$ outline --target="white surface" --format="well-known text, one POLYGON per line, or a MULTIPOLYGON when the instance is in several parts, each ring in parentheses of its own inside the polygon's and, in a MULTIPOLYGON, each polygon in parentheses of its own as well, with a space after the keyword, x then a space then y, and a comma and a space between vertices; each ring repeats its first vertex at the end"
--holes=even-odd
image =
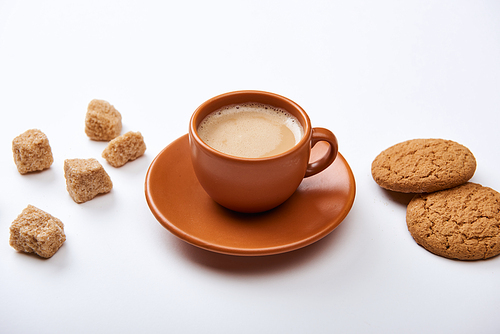
POLYGON ((370 163, 381 150, 406 139, 431 137, 451 139, 470 147, 479 165, 472 181, 500 190, 499 164, 500 120, 500 3, 496 1, 294 1, 284 0, 220 1, 5 1, 0 1, 0 99, 1 103, 0 160, 2 187, 0 198, 0 333, 10 333, 292 333, 500 333, 500 257, 478 262, 454 261, 438 257, 417 246, 407 231, 405 220, 405 196, 397 197, 381 190, 371 178, 370 163), (143 192, 146 168, 163 147, 185 133, 190 115, 199 104, 216 94, 239 89, 267 90, 287 96, 305 108, 315 125, 329 128, 338 136, 340 150, 352 167, 357 183, 357 196, 351 214, 329 236, 305 249, 282 255, 259 258, 241 258, 215 254, 187 245, 162 228, 148 209, 143 192), (106 144, 88 140, 83 130, 87 103, 94 98, 109 100, 123 115, 124 131, 141 131, 148 147, 145 156, 116 170, 99 157, 106 144), (9 225, 29 203, 63 220, 68 240, 49 261, 16 252, 8 245, 9 225), (111 193, 79 205, 73 202, 66 191, 62 167, 65 158, 99 158, 115 184, 111 193), (56 161, 44 172, 22 176, 16 170, 11 153, 11 139, 30 128, 39 128, 48 135, 56 161))

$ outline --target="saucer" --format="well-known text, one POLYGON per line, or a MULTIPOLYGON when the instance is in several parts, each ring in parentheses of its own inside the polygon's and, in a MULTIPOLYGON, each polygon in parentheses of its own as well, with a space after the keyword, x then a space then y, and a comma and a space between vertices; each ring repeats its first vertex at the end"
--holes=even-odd
MULTIPOLYGON (((151 211, 160 224, 180 239, 200 248, 219 253, 244 256, 255 256, 277 254, 295 250, 311 244, 326 236, 342 222, 349 212, 353 204, 355 196, 355 180, 349 165, 340 153, 332 165, 320 173, 304 179, 294 194, 284 203, 272 210, 262 213, 250 214, 238 213, 224 208, 210 198, 198 182, 193 170, 189 153, 188 135, 184 135, 173 142, 160 152, 152 162, 146 174, 145 187, 146 200, 151 211)), ((317 159, 326 149, 327 145, 320 142, 314 148, 311 155, 311 160, 317 159)))

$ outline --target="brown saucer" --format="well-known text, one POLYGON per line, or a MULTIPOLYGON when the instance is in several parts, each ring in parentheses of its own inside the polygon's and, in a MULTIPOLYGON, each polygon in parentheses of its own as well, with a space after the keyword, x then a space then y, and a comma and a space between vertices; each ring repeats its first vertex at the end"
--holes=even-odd
MULTIPOLYGON (((355 180, 349 165, 340 153, 332 165, 317 175, 304 179, 298 189, 286 202, 274 209, 263 213, 253 214, 245 214, 229 211, 212 200, 198 183, 191 164, 189 152, 188 136, 184 135, 173 142, 158 154, 149 167, 145 182, 145 193, 147 202, 156 219, 167 229, 182 240, 201 248, 220 253, 247 256, 268 255, 282 253, 301 248, 321 239, 335 229, 347 215, 353 204, 355 196, 355 180)), ((316 158, 325 147, 319 143, 313 151, 311 160, 316 158)))

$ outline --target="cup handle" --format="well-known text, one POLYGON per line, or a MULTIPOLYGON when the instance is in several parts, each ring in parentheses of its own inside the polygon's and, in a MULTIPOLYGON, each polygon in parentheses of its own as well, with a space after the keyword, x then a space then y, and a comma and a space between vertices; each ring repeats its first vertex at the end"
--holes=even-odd
POLYGON ((313 162, 308 164, 305 176, 303 177, 308 177, 316 174, 322 171, 331 165, 337 156, 338 150, 338 144, 337 140, 335 136, 330 130, 323 128, 313 128, 312 131, 311 144, 311 148, 315 146, 319 141, 324 141, 328 143, 329 147, 326 153, 319 159, 313 162))

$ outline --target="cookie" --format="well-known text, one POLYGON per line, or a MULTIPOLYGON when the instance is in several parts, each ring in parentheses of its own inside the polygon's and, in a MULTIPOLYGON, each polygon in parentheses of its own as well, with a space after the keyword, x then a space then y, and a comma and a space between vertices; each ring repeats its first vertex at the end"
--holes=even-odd
POLYGON ((432 253, 451 259, 470 260, 486 259, 498 255, 500 251, 500 194, 493 189, 473 183, 467 183, 460 186, 450 189, 432 193, 415 195, 408 205, 406 219, 409 232, 417 243, 432 253))
POLYGON ((438 139, 413 139, 392 146, 380 153, 374 160, 371 167, 372 176, 376 183, 383 188, 394 191, 406 193, 427 193, 451 188, 465 183, 473 176, 476 169, 476 161, 470 150, 464 146, 450 140, 438 139))

